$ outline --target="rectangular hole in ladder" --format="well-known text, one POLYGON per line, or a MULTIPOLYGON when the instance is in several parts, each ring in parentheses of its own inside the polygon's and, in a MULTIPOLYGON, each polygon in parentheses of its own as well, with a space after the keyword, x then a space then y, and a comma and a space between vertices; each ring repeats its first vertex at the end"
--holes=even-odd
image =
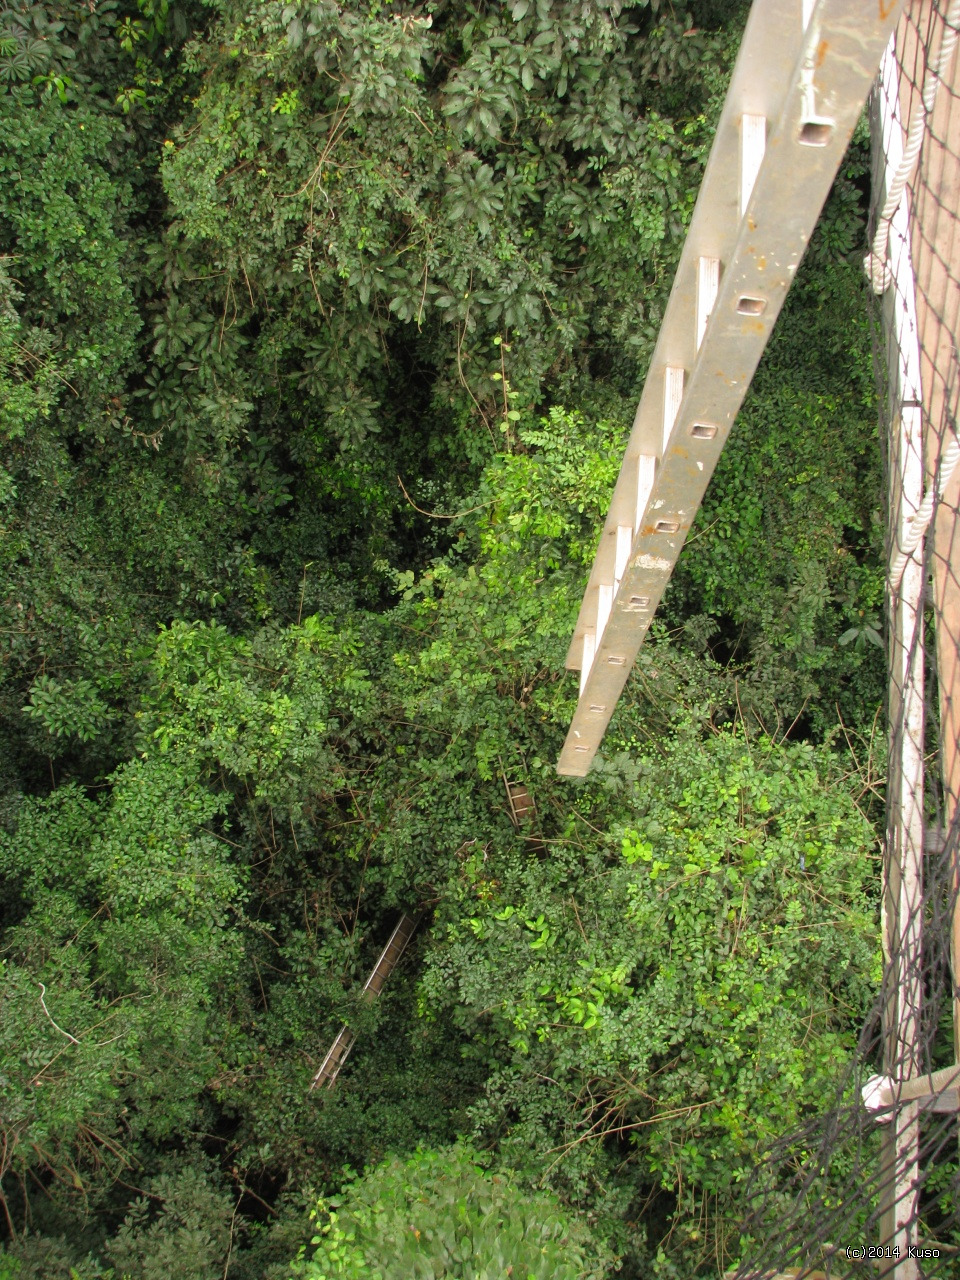
POLYGON ((691 434, 694 439, 709 440, 716 437, 718 430, 717 426, 711 424, 699 423, 694 423, 691 430, 691 434))
POLYGON ((835 126, 833 120, 817 119, 802 122, 798 136, 798 141, 803 145, 815 147, 822 147, 828 144, 832 136, 835 126))
POLYGON ((673 534, 679 531, 680 525, 680 521, 670 520, 661 520, 656 523, 655 532, 662 534, 673 534))
POLYGON ((606 709, 606 705, 592 704, 589 709, 591 713, 603 713, 606 709))
POLYGON ((626 664, 626 659, 622 656, 609 656, 607 660, 609 665, 621 666, 626 664))
POLYGON ((745 113, 741 118, 741 154, 740 213, 742 217, 746 210, 764 156, 766 137, 766 120, 764 116, 745 113))
POLYGON ((736 308, 738 314, 746 316, 758 316, 762 315, 766 308, 767 303, 765 299, 759 297, 747 295, 743 295, 738 300, 736 308))
POLYGON ((683 394, 685 370, 681 367, 666 366, 664 372, 663 431, 662 453, 666 452, 668 441, 678 414, 683 394))
POLYGON ((719 286, 720 260, 716 258, 700 257, 698 261, 697 296, 697 331, 696 335, 697 349, 701 346, 709 318, 715 302, 719 286))
POLYGON ((650 596, 634 595, 629 598, 627 606, 628 610, 637 611, 649 608, 650 600, 650 596))

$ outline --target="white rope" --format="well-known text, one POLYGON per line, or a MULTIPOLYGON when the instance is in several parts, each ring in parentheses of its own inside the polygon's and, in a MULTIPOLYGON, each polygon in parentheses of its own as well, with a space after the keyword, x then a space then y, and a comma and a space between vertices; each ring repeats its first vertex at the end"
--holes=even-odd
POLYGON ((960 443, 954 435, 944 449, 941 456, 939 481, 936 486, 931 485, 910 522, 910 526, 901 548, 891 566, 890 575, 891 590, 895 593, 899 590, 907 562, 920 544, 932 520, 935 502, 942 499, 958 468, 960 461, 960 443))
POLYGON ((960 34, 960 0, 952 0, 944 20, 944 30, 940 49, 936 64, 928 67, 920 101, 914 109, 902 158, 888 191, 885 203, 879 217, 877 228, 871 251, 864 260, 865 269, 875 294, 882 294, 892 282, 892 274, 887 261, 887 248, 891 224, 907 184, 912 176, 922 145, 928 118, 934 110, 939 89, 945 77, 960 34))

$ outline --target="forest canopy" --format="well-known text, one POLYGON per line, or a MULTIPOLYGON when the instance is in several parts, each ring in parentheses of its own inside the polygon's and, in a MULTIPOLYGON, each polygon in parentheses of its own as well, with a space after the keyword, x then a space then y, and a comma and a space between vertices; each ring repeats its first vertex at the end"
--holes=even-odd
POLYGON ((879 978, 877 851, 882 802, 882 486, 870 328, 861 269, 869 140, 859 128, 665 599, 590 775, 576 783, 554 772, 578 689, 563 661, 749 7, 740 0, 425 0, 49 0, 0 2, 0 1280, 320 1280, 321 1276, 477 1275, 715 1277, 738 1259, 747 1181, 760 1149, 814 1112, 854 1048, 879 978), (364 980, 402 913, 420 914, 420 929, 378 1001, 362 998, 364 980), (334 1090, 309 1087, 341 1024, 357 1039, 334 1090), (534 805, 531 826, 514 822, 506 783, 523 784, 534 805))

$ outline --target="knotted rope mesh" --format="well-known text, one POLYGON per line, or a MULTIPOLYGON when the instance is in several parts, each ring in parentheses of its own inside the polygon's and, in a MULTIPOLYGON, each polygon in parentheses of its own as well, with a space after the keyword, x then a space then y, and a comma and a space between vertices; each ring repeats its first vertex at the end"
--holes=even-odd
POLYGON ((767 1152, 753 1180, 740 1266, 725 1273, 732 1280, 789 1277, 960 1278, 960 1069, 960 914, 958 908, 960 765, 960 355, 957 344, 960 288, 960 0, 911 0, 885 56, 870 108, 874 158, 870 247, 864 265, 876 300, 882 437, 886 457, 888 724, 887 817, 880 904, 883 957, 882 987, 848 1071, 822 1113, 767 1152))

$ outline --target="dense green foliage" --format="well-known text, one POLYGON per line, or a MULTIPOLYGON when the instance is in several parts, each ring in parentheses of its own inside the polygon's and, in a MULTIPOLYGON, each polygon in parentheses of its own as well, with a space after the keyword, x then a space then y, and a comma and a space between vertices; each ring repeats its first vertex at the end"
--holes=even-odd
POLYGON ((599 1256, 585 1226, 566 1215, 554 1196, 545 1193, 523 1194, 513 1180, 503 1174, 486 1175, 469 1151, 456 1148, 442 1152, 416 1152, 407 1162, 394 1158, 347 1187, 344 1195, 319 1206, 326 1220, 312 1243, 320 1246, 309 1261, 293 1269, 306 1280, 331 1280, 335 1277, 378 1280, 404 1280, 408 1277, 444 1277, 456 1274, 467 1280, 479 1280, 488 1275, 517 1275, 529 1280, 599 1280, 609 1259, 599 1256))
POLYGON ((197 0, 0 0, 0 973, 0 1279, 287 1280, 293 1275, 539 1275, 713 1276, 737 1256, 744 1181, 759 1145, 811 1114, 853 1045, 876 978, 874 722, 881 699, 879 474, 867 327, 858 268, 865 139, 855 141, 666 600, 589 778, 574 784, 553 771, 577 693, 564 656, 739 38, 745 6, 732 0, 691 0, 688 13, 654 0, 477 0, 469 5, 197 0), (364 978, 402 910, 425 912, 418 936, 378 1003, 360 999, 364 978), (345 1020, 359 1038, 334 1092, 307 1092, 329 1042, 345 1020), (511 824, 503 779, 524 781, 538 806, 532 833, 511 824))
POLYGON ((871 899, 871 831, 843 787, 830 753, 724 733, 705 742, 683 730, 666 750, 635 753, 627 806, 607 807, 607 831, 593 839, 581 807, 544 863, 503 855, 468 859, 438 916, 420 996, 428 1017, 441 1009, 475 1041, 502 1046, 483 1101, 473 1109, 480 1133, 501 1135, 501 1149, 533 1180, 547 1150, 555 1179, 574 1194, 608 1210, 629 1195, 684 1192, 684 1211, 675 1227, 689 1259, 735 1247, 736 1220, 703 1226, 711 1199, 722 1205, 751 1167, 757 1151, 814 1110, 849 1053, 848 1028, 867 1013, 878 966, 871 899), (561 1088, 558 1096, 534 1085, 546 1078, 561 1088), (627 1180, 619 1172, 625 1157, 632 1172, 627 1180))

